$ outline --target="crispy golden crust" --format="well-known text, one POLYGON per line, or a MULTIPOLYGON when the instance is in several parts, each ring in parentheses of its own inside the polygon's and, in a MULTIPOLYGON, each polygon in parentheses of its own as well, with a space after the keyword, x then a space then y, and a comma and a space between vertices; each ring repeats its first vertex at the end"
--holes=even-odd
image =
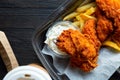
POLYGON ((98 37, 101 42, 104 42, 110 35, 113 31, 113 29, 112 22, 103 16, 103 17, 98 18, 97 26, 96 30, 98 37))
POLYGON ((120 17, 119 13, 120 15, 120 0, 96 0, 96 2, 99 8, 107 14, 105 15, 109 18, 117 18, 119 15, 120 17))
POLYGON ((79 32, 74 32, 72 33, 71 34, 72 40, 75 45, 75 46, 77 49, 77 53, 73 56, 71 58, 72 65, 78 67, 84 71, 86 72, 90 71, 96 67, 97 65, 97 58, 96 58, 98 55, 94 46, 94 45, 90 42, 89 41, 84 35, 79 32))
POLYGON ((117 29, 113 35, 112 35, 111 39, 116 43, 117 43, 117 44, 120 48, 120 29, 117 29))
POLYGON ((63 51, 69 53, 67 54, 73 55, 75 52, 76 51, 74 47, 75 47, 70 36, 71 30, 69 31, 64 30, 58 38, 57 41, 56 45, 57 45, 59 49, 63 51))
POLYGON ((120 34, 119 36, 120 32, 120 0, 96 0, 96 2, 99 8, 103 11, 104 11, 107 17, 108 18, 109 18, 113 19, 114 23, 113 23, 115 27, 114 26, 114 31, 115 31, 112 36, 112 40, 118 44, 119 46, 120 44, 120 34))
POLYGON ((110 19, 106 18, 106 16, 102 14, 102 12, 98 7, 96 11, 97 23, 96 30, 98 37, 101 42, 103 42, 110 36, 113 31, 113 27, 112 22, 110 19))
POLYGON ((91 20, 87 20, 83 28, 82 32, 85 36, 94 46, 97 51, 99 51, 101 44, 101 43, 98 38, 96 32, 96 21, 93 19, 89 19, 91 20))
POLYGON ((115 42, 120 46, 120 4, 119 0, 96 0, 96 1, 98 7, 95 13, 95 15, 97 19, 97 21, 96 21, 92 19, 86 21, 81 33, 77 30, 68 29, 70 30, 64 30, 60 36, 58 38, 57 43, 56 43, 59 49, 65 52, 71 56, 70 61, 71 59, 71 65, 75 67, 77 67, 86 72, 88 72, 95 68, 97 65, 98 56, 98 52, 101 46, 101 43, 105 41, 108 37, 115 42))
POLYGON ((59 41, 55 44, 57 44, 58 48, 68 53, 69 55, 70 53, 71 59, 71 63, 72 65, 81 69, 86 72, 90 71, 96 67, 97 65, 97 61, 98 53, 97 53, 95 48, 93 44, 84 36, 85 35, 76 30, 69 29, 69 30, 62 31, 64 32, 59 36, 57 41, 59 41), (63 38, 66 34, 68 36, 64 38, 63 38), (72 44, 72 46, 67 46, 70 44, 72 44), (75 51, 72 51, 73 50, 75 51))
POLYGON ((76 50, 76 54, 80 55, 79 54, 81 55, 79 56, 86 58, 84 59, 92 58, 94 56, 95 58, 96 54, 96 49, 95 49, 93 44, 89 42, 89 41, 83 34, 78 31, 72 31, 70 35, 71 35, 72 41, 75 46, 76 50))

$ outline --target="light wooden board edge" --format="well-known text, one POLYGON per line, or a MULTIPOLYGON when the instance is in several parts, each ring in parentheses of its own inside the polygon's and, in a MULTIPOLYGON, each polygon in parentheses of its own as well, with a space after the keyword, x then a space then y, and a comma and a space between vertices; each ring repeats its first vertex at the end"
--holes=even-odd
POLYGON ((19 66, 19 65, 13 51, 7 38, 4 32, 0 31, 0 56, 1 56, 4 63, 7 69, 7 71, 9 71, 19 66))

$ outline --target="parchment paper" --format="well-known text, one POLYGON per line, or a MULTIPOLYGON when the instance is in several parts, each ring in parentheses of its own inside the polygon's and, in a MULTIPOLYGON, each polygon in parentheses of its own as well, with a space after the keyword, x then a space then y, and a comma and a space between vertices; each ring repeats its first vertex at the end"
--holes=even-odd
POLYGON ((55 54, 57 53, 55 53, 48 47, 46 46, 48 45, 45 45, 42 51, 44 54, 52 56, 53 60, 53 64, 55 67, 61 74, 64 73, 71 79, 69 80, 108 80, 113 73, 119 68, 120 64, 120 53, 110 48, 101 48, 100 53, 99 51, 98 65, 95 69, 90 72, 86 72, 88 73, 82 71, 79 69, 71 67, 71 65, 69 63, 69 57, 60 57, 55 54))

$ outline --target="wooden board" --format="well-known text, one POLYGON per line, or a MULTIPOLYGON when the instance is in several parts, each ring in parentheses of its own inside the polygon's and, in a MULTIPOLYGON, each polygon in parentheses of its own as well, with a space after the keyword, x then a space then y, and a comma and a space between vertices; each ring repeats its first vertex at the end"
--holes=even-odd
POLYGON ((0 31, 0 55, 6 67, 7 71, 10 71, 15 68, 19 66, 16 58, 12 49, 6 36, 4 32, 0 31))

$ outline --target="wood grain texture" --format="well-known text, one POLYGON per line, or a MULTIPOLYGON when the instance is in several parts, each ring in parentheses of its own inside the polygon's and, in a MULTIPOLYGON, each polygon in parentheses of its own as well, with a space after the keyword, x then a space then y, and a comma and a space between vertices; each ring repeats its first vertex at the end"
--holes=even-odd
POLYGON ((10 71, 15 68, 19 66, 18 62, 17 61, 13 51, 6 36, 4 32, 0 31, 0 56, 1 56, 4 63, 6 65, 7 71, 10 71))
MULTIPOLYGON (((31 39, 36 28, 45 20, 46 20, 49 15, 61 4, 66 0, 0 0, 0 30, 4 31, 12 47, 13 51, 14 52, 17 59, 20 65, 27 65, 33 63, 40 63, 40 62, 37 57, 33 49, 31 39)), ((7 72, 4 64, 0 56, 0 80, 2 80, 5 75, 7 72)))
POLYGON ((10 7, 10 8, 12 7, 17 8, 15 7, 20 8, 18 7, 23 8, 53 8, 58 7, 61 3, 65 1, 66 0, 1 0, 0 3, 1 3, 0 7, 7 8, 5 7, 10 7))

